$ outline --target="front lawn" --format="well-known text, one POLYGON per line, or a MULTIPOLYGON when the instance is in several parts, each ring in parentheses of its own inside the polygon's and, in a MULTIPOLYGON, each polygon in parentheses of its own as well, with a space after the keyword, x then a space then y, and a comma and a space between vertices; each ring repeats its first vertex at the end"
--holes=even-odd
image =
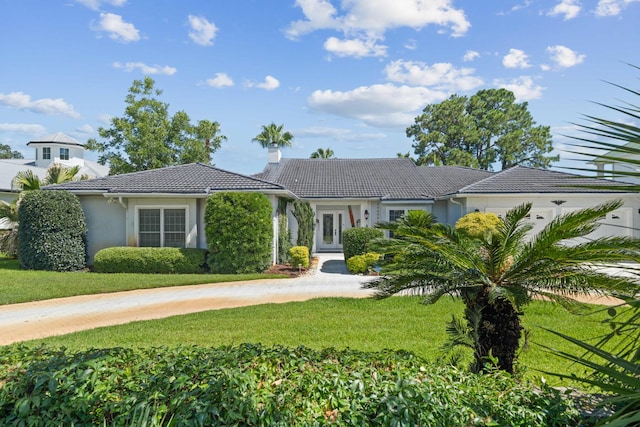
POLYGON ((24 270, 20 270, 18 261, 13 259, 0 258, 0 305, 9 304, 73 296, 163 287, 214 283, 288 277, 280 274, 243 274, 239 275, 225 274, 159 274, 155 275, 147 274, 109 274, 89 272, 59 272, 24 270))
MULTIPOLYGON (((362 351, 405 350, 435 362, 441 355, 440 348, 447 339, 445 327, 452 314, 462 314, 463 306, 459 300, 444 298, 434 305, 422 305, 418 297, 393 297, 384 300, 339 298, 319 298, 304 302, 296 302, 217 310, 101 328, 27 342, 28 345, 64 346, 73 351, 94 348, 193 345, 212 347, 245 343, 260 343, 264 345, 303 346, 319 350, 325 348, 350 349, 362 351)), ((530 332, 529 349, 521 354, 521 367, 529 378, 540 377, 538 370, 583 374, 580 367, 546 353, 536 343, 567 351, 571 349, 566 342, 538 327, 547 327, 578 338, 586 339, 609 332, 608 326, 600 322, 606 318, 606 311, 587 316, 576 315, 550 303, 536 301, 525 307, 523 323, 530 332)), ((547 378, 551 383, 559 383, 554 378, 547 378)))

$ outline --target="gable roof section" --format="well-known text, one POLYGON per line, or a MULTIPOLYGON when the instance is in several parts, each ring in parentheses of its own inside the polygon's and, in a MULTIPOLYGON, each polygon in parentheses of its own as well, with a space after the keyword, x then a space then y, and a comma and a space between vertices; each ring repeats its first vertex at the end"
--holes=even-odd
POLYGON ((539 169, 521 166, 517 166, 498 172, 475 183, 463 187, 456 193, 461 194, 494 194, 525 193, 624 193, 625 191, 613 187, 625 186, 625 184, 618 181, 614 182, 610 180, 593 178, 555 171, 539 169), (586 188, 580 186, 611 186, 611 189, 602 189, 586 188))
POLYGON ((256 178, 222 170, 212 166, 199 163, 182 165, 93 179, 89 180, 71 182, 44 187, 49 190, 65 190, 82 193, 87 192, 123 194, 207 194, 217 191, 237 190, 246 191, 286 191, 282 186, 256 178))
POLYGON ((425 166, 416 168, 421 177, 432 189, 433 195, 442 196, 455 193, 460 189, 489 177, 495 175, 495 172, 460 166, 425 166))
POLYGON ((429 200, 434 197, 433 189, 417 171, 418 167, 408 158, 389 158, 385 159, 281 159, 279 163, 269 163, 262 173, 253 176, 282 185, 301 198, 308 199, 365 198, 374 198, 386 200, 429 200))

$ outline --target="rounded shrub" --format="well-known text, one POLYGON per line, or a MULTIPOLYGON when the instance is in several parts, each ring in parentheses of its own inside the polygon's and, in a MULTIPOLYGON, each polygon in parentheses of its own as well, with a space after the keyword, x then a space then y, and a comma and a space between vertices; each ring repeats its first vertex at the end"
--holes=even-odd
POLYGON ((205 213, 205 229, 209 251, 208 258, 208 264, 212 273, 234 274, 263 272, 271 265, 273 236, 272 216, 273 210, 270 202, 266 195, 258 193, 230 192, 220 192, 212 195, 208 198, 205 213))
POLYGON ((194 274, 206 272, 206 249, 162 247, 112 247, 99 250, 94 257, 94 271, 102 273, 135 273, 158 274, 194 274))
POLYGON ((343 249, 345 261, 357 255, 362 255, 368 252, 367 249, 367 244, 374 239, 384 237, 384 234, 382 230, 374 228, 353 228, 344 230, 343 235, 343 249))
POLYGON ((362 255, 357 255, 346 260, 347 267, 352 273, 357 274, 364 274, 368 273, 370 269, 374 268, 380 259, 381 254, 377 253, 369 252, 362 255))
POLYGON ((472 238, 477 239, 485 239, 495 232, 497 227, 500 223, 501 219, 493 213, 472 212, 465 215, 458 220, 455 225, 455 230, 472 238))
POLYGON ((87 231, 84 214, 80 202, 76 196, 66 191, 43 191, 38 190, 25 192, 18 210, 18 257, 22 269, 61 271, 71 271, 83 269, 86 264, 86 237, 87 231))
POLYGON ((300 266, 304 268, 309 268, 309 249, 305 246, 293 246, 289 251, 290 264, 294 267, 300 266))

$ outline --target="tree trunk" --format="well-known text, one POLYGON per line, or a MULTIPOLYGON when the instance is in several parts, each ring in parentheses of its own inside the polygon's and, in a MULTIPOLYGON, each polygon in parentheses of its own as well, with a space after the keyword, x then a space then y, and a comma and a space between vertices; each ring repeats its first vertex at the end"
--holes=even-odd
POLYGON ((484 370, 491 357, 497 359, 497 368, 513 374, 522 328, 519 313, 508 300, 501 299, 489 304, 488 297, 488 289, 481 291, 471 300, 466 301, 465 317, 474 330, 475 336, 475 359, 473 370, 479 372, 484 370))

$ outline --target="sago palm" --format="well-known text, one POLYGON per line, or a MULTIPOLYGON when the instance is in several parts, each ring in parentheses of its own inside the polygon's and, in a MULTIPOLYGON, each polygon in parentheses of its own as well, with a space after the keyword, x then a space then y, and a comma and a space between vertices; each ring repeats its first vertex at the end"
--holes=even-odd
POLYGON ((563 304, 571 304, 575 295, 596 292, 627 293, 636 286, 634 280, 623 277, 613 277, 601 268, 634 258, 639 241, 628 237, 611 237, 580 241, 576 240, 594 231, 599 225, 598 220, 621 206, 621 202, 612 202, 557 217, 535 236, 527 235, 532 227, 527 218, 531 208, 531 204, 524 204, 509 211, 493 233, 480 240, 475 240, 455 231, 452 227, 437 223, 432 215, 424 211, 411 211, 398 222, 380 224, 379 228, 392 231, 394 238, 373 241, 371 249, 386 255, 381 277, 365 286, 377 290, 377 297, 386 297, 406 291, 423 294, 427 303, 433 303, 446 294, 460 296, 465 306, 464 315, 473 337, 474 357, 473 369, 480 372, 492 357, 500 369, 513 373, 522 330, 521 321, 522 309, 532 298, 539 296, 563 304))
POLYGON ((283 125, 277 125, 272 122, 271 124, 262 126, 262 130, 256 137, 251 140, 254 142, 258 142, 264 149, 274 144, 280 147, 289 147, 292 145, 292 141, 294 137, 291 133, 287 131, 283 132, 283 125))

